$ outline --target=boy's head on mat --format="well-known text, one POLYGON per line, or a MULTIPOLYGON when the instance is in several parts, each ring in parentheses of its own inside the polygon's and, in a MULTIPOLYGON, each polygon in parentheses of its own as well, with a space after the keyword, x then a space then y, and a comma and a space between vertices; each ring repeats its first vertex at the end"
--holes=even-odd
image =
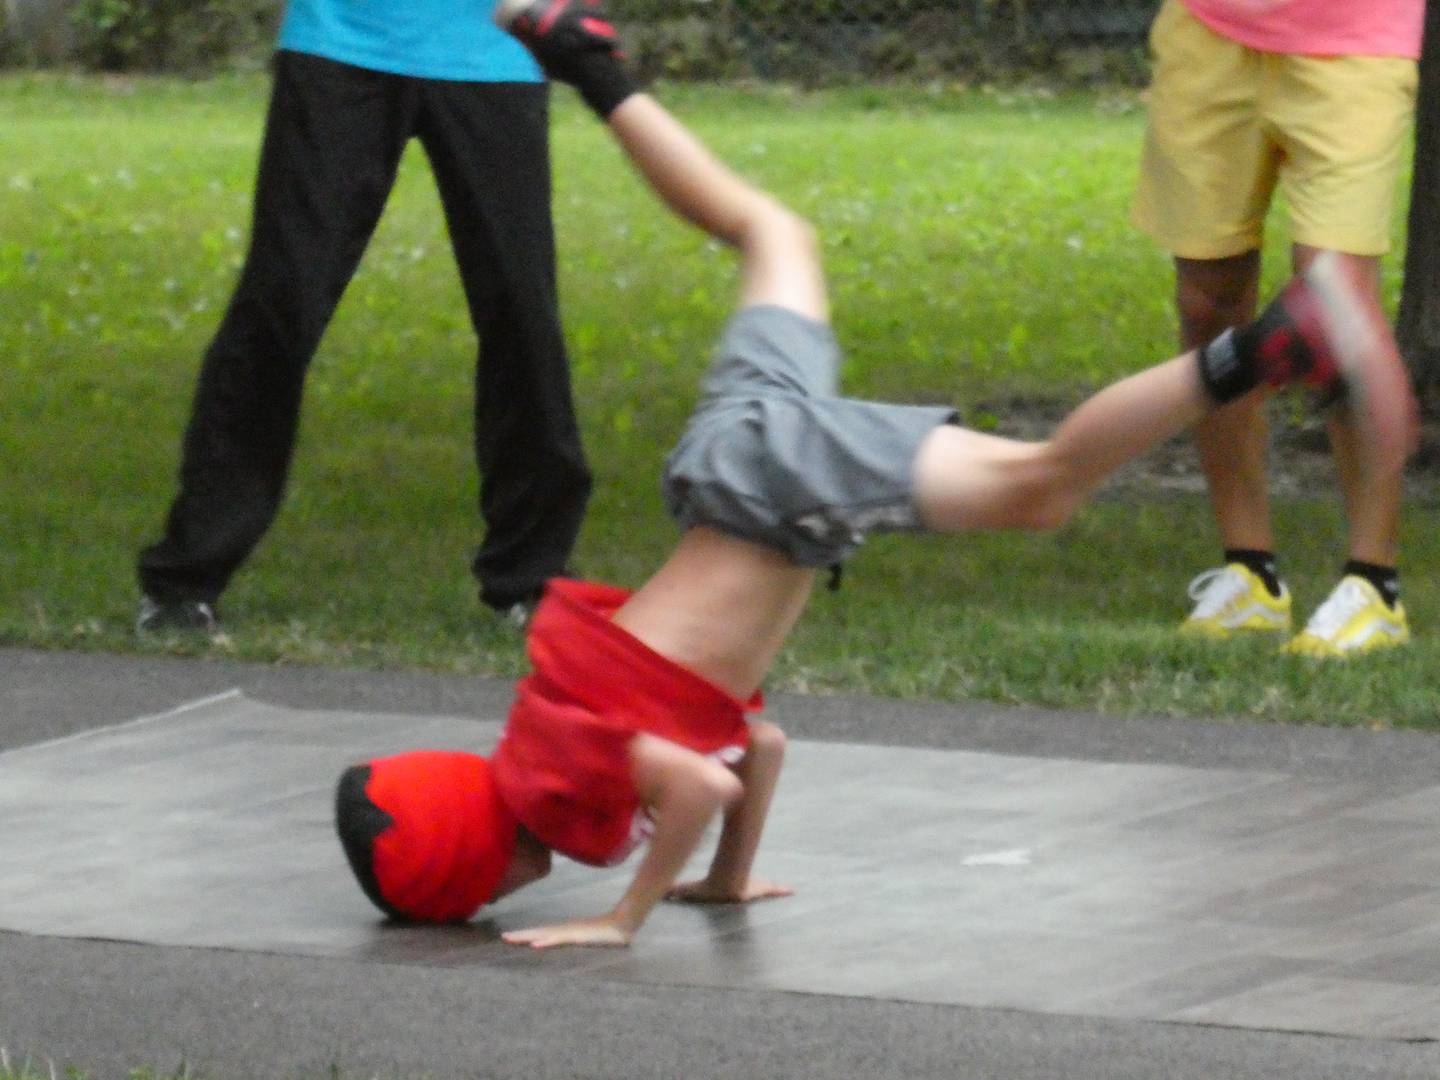
POLYGON ((336 799, 336 823, 347 858, 367 896, 388 916, 409 920, 443 922, 466 920, 501 891, 515 852, 518 824, 496 795, 486 758, 463 752, 418 751, 379 759, 347 769, 340 779, 336 799))

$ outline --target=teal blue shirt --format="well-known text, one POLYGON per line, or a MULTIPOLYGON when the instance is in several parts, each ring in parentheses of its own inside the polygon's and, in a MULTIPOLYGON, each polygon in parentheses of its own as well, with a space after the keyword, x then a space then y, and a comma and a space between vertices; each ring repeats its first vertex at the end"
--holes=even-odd
POLYGON ((494 0, 289 0, 278 43, 281 49, 317 55, 367 69, 423 78, 480 82, 539 82, 543 78, 533 58, 515 39, 495 25, 492 19, 494 0))

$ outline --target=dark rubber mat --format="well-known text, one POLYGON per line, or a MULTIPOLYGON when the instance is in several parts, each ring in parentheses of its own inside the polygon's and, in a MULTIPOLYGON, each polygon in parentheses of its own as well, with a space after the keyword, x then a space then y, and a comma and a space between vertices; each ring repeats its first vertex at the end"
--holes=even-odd
POLYGON ((497 930, 604 910, 620 892, 628 873, 563 865, 547 880, 504 900, 466 928, 398 928, 383 923, 354 884, 331 831, 332 783, 346 763, 417 746, 489 750, 499 721, 276 708, 231 693, 158 716, 0 754, 0 928, 32 934, 341 957, 424 966, 563 969, 596 980, 780 990, 1062 1013, 1409 1039, 1440 1038, 1440 785, 1293 777, 1274 772, 1077 761, 985 753, 795 741, 757 873, 796 886, 795 898, 742 908, 661 907, 631 950, 533 953, 496 942, 497 930))

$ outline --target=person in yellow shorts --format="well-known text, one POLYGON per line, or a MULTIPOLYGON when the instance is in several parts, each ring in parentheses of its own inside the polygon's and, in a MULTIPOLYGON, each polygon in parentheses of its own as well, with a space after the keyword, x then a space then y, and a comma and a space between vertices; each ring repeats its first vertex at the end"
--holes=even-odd
MULTIPOLYGON (((1424 0, 1165 0, 1152 28, 1153 80, 1134 222, 1174 255, 1181 347, 1189 349, 1253 318, 1258 294, 1263 227, 1274 192, 1283 194, 1290 215, 1293 265, 1298 271, 1324 250, 1354 261, 1378 290, 1380 257, 1387 252, 1399 176, 1413 116, 1424 0)), ((1224 552, 1222 566, 1196 576, 1189 590, 1195 606, 1181 629, 1222 638, 1253 631, 1290 634, 1292 597, 1278 574, 1268 500, 1267 430, 1262 389, 1202 420, 1195 433, 1224 552)), ((1354 435, 1341 409, 1330 422, 1331 441, 1344 494, 1350 549, 1338 583, 1285 648, 1311 656, 1346 656, 1402 644, 1410 638, 1397 572, 1401 477, 1364 480, 1354 466, 1354 435)))

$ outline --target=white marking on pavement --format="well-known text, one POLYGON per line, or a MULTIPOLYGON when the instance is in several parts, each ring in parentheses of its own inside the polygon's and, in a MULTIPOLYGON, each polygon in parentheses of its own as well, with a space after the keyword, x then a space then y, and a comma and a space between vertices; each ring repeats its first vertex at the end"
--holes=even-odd
POLYGON ((1022 848, 967 856, 962 861, 962 865, 971 867, 992 866, 1022 866, 1031 864, 1031 848, 1022 848))

